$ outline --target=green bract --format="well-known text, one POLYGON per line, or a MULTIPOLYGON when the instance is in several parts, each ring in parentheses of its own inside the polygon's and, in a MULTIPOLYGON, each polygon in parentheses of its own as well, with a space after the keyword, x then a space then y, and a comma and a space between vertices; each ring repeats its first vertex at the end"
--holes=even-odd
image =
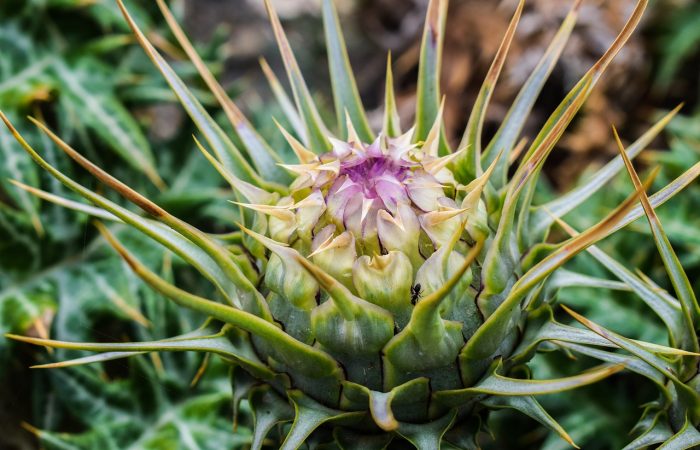
MULTIPOLYGON (((679 354, 671 348, 634 343, 631 351, 592 325, 590 331, 554 322, 550 307, 556 287, 580 284, 610 288, 613 283, 556 269, 592 245, 666 201, 699 175, 698 164, 646 201, 643 184, 635 178, 635 193, 596 225, 558 244, 548 239, 551 226, 574 209, 612 178, 659 133, 674 114, 669 114, 583 186, 545 205, 533 205, 535 187, 543 164, 609 64, 638 24, 647 2, 640 0, 624 28, 606 53, 572 89, 528 146, 519 133, 573 29, 580 4, 577 0, 491 141, 482 143, 484 116, 524 6, 520 2, 471 112, 462 142, 453 149, 444 134, 439 79, 447 0, 430 1, 422 42, 415 124, 403 132, 396 110, 389 60, 383 129, 372 129, 360 101, 332 0, 323 1, 323 15, 337 121, 335 135, 315 106, 274 9, 265 2, 294 96, 289 98, 266 63, 262 67, 293 128, 280 128, 298 160, 288 162, 259 135, 203 64, 162 0, 158 0, 169 26, 225 111, 240 147, 215 122, 142 33, 120 1, 120 5, 140 44, 158 67, 201 132, 200 150, 232 187, 240 219, 238 230, 226 235, 209 235, 182 221, 92 164, 40 123, 34 121, 60 148, 97 178, 148 213, 147 219, 76 183, 47 162, 6 122, 26 151, 50 173, 98 207, 65 203, 102 220, 124 222, 138 229, 188 262, 218 289, 218 302, 180 289, 144 266, 101 225, 104 235, 140 277, 179 305, 204 313, 222 326, 220 333, 188 335, 152 342, 109 344, 72 343, 14 337, 46 346, 108 352, 57 366, 124 357, 134 353, 183 350, 217 353, 234 366, 234 399, 248 398, 256 419, 252 448, 259 449, 277 423, 284 423, 281 448, 294 449, 307 442, 310 447, 388 448, 406 441, 421 449, 477 447, 475 436, 488 409, 513 408, 544 424, 572 444, 569 436, 533 397, 589 384, 623 369, 647 372, 659 355, 679 354), (603 365, 570 377, 546 380, 516 378, 540 345, 547 342, 603 360, 603 365), (602 350, 615 344, 631 352, 633 357, 602 350), (635 205, 640 195, 645 208, 635 205)), ((689 325, 697 322, 698 308, 680 279, 681 301, 662 300, 646 287, 639 287, 640 295, 668 325, 672 343, 686 343, 688 353, 697 351, 697 340, 689 325)), ((681 384, 672 391, 696 420, 696 395, 681 384)), ((613 272, 635 289, 635 281, 622 269, 613 272)), ((63 201, 42 192, 34 192, 47 200, 63 201)), ((666 374, 653 373, 659 384, 666 374)))

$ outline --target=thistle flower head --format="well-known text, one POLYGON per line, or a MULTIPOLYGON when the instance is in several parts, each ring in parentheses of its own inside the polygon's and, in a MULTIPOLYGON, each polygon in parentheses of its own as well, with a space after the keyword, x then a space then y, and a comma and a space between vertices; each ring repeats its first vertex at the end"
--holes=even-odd
MULTIPOLYGON (((355 136, 351 141, 341 141, 331 137, 332 149, 317 156, 304 149, 308 156, 300 164, 283 166, 297 177, 291 184, 289 196, 281 198, 275 206, 297 213, 293 221, 291 214, 280 214, 279 210, 267 209, 273 221, 288 218, 289 224, 281 241, 288 243, 296 237, 303 237, 309 229, 315 237, 312 252, 320 252, 327 248, 328 241, 347 231, 351 233, 361 254, 372 255, 385 253, 397 236, 395 228, 400 230, 399 234, 406 234, 406 227, 418 222, 424 233, 430 233, 441 222, 455 217, 464 212, 447 191, 454 194, 457 184, 447 166, 454 156, 438 157, 428 144, 411 144, 412 131, 395 138, 380 136, 371 143, 365 143, 355 136), (442 211, 441 219, 431 219, 427 214, 442 211)), ((248 205, 254 209, 260 210, 260 205, 248 205)))

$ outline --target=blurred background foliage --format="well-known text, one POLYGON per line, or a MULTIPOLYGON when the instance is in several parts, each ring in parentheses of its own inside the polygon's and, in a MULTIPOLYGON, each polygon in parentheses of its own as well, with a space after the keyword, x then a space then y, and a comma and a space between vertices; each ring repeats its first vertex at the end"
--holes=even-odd
MULTIPOLYGON (((211 232, 226 231, 234 217, 219 179, 192 144, 192 127, 158 74, 132 38, 113 0, 3 0, 0 4, 0 108, 18 125, 27 114, 43 119, 67 141, 102 166, 177 215, 211 232)), ((0 449, 243 449, 249 441, 249 418, 244 401, 235 433, 231 427, 235 394, 223 363, 187 354, 155 355, 73 369, 30 371, 27 366, 66 357, 12 344, 0 336, 0 449)), ((12 184, 10 179, 72 198, 70 192, 35 167, 3 128, 0 138, 0 333, 13 332, 70 340, 117 341, 157 339, 195 330, 204 319, 177 309, 142 285, 100 238, 85 216, 39 200, 12 184)), ((700 4, 693 0, 653 0, 642 28, 619 56, 546 166, 548 184, 538 194, 543 199, 573 187, 616 152, 609 125, 615 124, 628 141, 636 139, 659 115, 685 101, 684 109, 654 146, 639 157, 645 167, 660 165, 659 186, 673 179, 700 158, 700 4)), ((259 69, 259 56, 265 56, 273 67, 280 67, 260 0, 175 0, 170 3, 211 68, 272 144, 283 145, 271 117, 281 118, 259 69)), ((375 126, 379 123, 386 52, 393 52, 399 109, 406 122, 413 111, 420 33, 427 0, 338 0, 352 60, 358 68, 358 84, 375 126)), ((449 137, 461 136, 467 108, 475 98, 516 1, 452 0, 442 72, 449 137)), ((624 373, 584 390, 542 398, 581 447, 588 449, 622 448, 641 411, 629 405, 641 405, 658 395, 652 385, 638 377, 624 373)), ((584 0, 576 30, 528 124, 534 131, 615 36, 634 4, 633 0, 584 0)), ((487 117, 486 133, 492 133, 570 6, 568 1, 529 0, 510 57, 487 117)), ((661 323, 629 292, 565 288, 558 293, 560 301, 573 306, 592 320, 629 337, 665 343, 661 323)), ((276 2, 301 64, 322 105, 331 103, 317 0, 280 0, 276 2)), ((700 186, 694 185, 658 212, 693 281, 700 279, 700 186)), ((562 449, 562 442, 526 419, 505 410, 492 415, 490 426, 496 435, 482 437, 485 449, 562 449)), ((631 269, 640 268, 662 288, 669 288, 645 223, 637 222, 604 242, 601 246, 631 269)), ((214 103, 166 29, 151 1, 131 0, 128 7, 207 107, 214 103)), ((208 289, 176 259, 127 229, 115 229, 121 239, 150 266, 192 289, 208 289)), ((624 173, 607 188, 565 219, 578 228, 590 225, 633 189, 624 173)), ((540 377, 563 375, 592 362, 546 353, 534 359, 533 369, 540 377)), ((58 167, 92 187, 94 183, 29 126, 21 131, 58 167)), ((583 255, 572 262, 578 272, 610 276, 594 259, 583 255)))

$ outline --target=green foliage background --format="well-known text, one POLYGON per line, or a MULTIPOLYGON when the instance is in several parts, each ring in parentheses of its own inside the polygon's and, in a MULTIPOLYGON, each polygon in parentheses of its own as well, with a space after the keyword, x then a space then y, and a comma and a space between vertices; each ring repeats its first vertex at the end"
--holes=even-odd
MULTIPOLYGON (((207 208, 211 201, 222 198, 216 175, 195 149, 190 137, 193 129, 186 121, 167 137, 154 137, 151 124, 155 109, 173 100, 172 94, 131 37, 115 3, 66 0, 11 1, 0 4, 0 107, 11 119, 24 124, 23 115, 41 117, 73 145, 171 210, 213 229, 226 222, 226 214, 207 208)), ((45 448, 123 449, 236 448, 248 438, 243 426, 236 435, 231 432, 231 398, 227 370, 216 361, 209 362, 206 374, 194 387, 189 387, 203 362, 199 356, 182 354, 55 371, 29 371, 29 364, 67 356, 58 352, 49 355, 12 344, 2 337, 0 343, 0 448, 34 448, 32 435, 20 427, 41 429, 40 440, 45 448)), ((160 339, 197 328, 203 319, 178 310, 141 284, 117 255, 99 238, 85 216, 34 198, 10 183, 11 179, 71 198, 72 193, 39 171, 4 128, 0 133, 0 283, 0 333, 48 333, 57 338, 71 340, 103 340, 160 339)), ((118 233, 140 257, 169 277, 196 284, 198 280, 160 249, 124 227, 118 233)), ((89 177, 57 156, 59 151, 29 126, 21 130, 64 170, 88 184, 89 177)), ((134 12, 142 23, 153 25, 154 9, 135 5, 134 12)), ((216 40, 200 49, 205 58, 216 58, 220 42, 216 40)), ((192 79, 192 68, 176 64, 181 76, 192 79)))

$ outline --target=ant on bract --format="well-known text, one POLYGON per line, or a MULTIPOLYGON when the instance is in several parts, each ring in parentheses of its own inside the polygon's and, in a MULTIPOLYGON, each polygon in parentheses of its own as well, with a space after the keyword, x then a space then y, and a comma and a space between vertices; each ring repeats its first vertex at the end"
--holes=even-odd
POLYGON ((414 306, 416 304, 418 300, 422 297, 423 293, 422 291, 422 287, 420 283, 417 283, 417 284, 411 287, 411 302, 414 306))

